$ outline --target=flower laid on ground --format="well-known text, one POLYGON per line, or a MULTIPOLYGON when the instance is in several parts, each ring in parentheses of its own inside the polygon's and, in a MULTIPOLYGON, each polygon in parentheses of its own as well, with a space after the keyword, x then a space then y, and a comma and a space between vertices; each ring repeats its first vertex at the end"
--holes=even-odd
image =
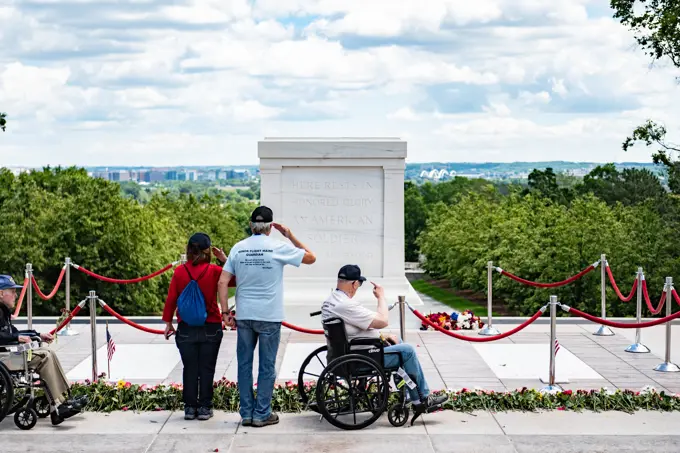
MULTIPOLYGON (((479 317, 474 314, 471 310, 466 310, 462 312, 453 312, 450 315, 444 312, 432 313, 426 316, 430 322, 445 330, 476 330, 482 328, 484 324, 479 317)), ((432 327, 422 322, 421 330, 435 330, 432 327)))
MULTIPOLYGON (((551 394, 543 394, 536 390, 524 388, 512 391, 501 392, 479 389, 471 390, 464 388, 460 390, 439 391, 435 394, 447 393, 449 398, 443 409, 465 412, 480 410, 496 412, 549 410, 572 411, 621 411, 630 413, 641 410, 680 411, 680 396, 657 391, 652 388, 646 388, 641 391, 627 390, 567 390, 551 394)), ((183 410, 182 386, 178 384, 159 385, 152 387, 121 381, 114 386, 101 380, 94 383, 75 383, 71 390, 74 396, 89 395, 89 403, 85 410, 97 412, 183 410)), ((297 384, 290 381, 275 387, 272 400, 273 410, 277 412, 292 413, 304 411, 306 406, 301 402, 297 384)), ((237 384, 223 378, 215 382, 213 403, 215 410, 237 412, 239 407, 239 396, 237 384)), ((305 393, 313 399, 315 394, 314 390, 315 382, 304 382, 305 393)), ((396 400, 396 393, 390 396, 396 400)))

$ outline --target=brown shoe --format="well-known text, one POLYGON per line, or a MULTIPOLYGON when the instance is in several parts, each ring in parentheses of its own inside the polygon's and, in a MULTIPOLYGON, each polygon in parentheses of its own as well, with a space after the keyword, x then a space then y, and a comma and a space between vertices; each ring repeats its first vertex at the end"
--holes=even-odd
POLYGON ((273 413, 265 420, 253 420, 252 422, 252 426, 255 427, 262 427, 270 425, 278 424, 279 422, 279 416, 273 413))

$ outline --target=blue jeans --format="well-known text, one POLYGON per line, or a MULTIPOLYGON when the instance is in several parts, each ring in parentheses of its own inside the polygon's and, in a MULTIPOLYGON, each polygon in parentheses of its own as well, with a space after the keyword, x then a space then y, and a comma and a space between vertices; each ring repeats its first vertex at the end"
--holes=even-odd
POLYGON ((407 387, 411 401, 424 399, 428 396, 430 392, 421 367, 414 347, 409 344, 401 343, 396 345, 385 347, 384 366, 388 368, 395 368, 399 366, 399 355, 401 355, 402 367, 415 383, 417 387, 414 390, 407 387))
POLYGON ((250 419, 254 421, 266 421, 271 414, 271 404, 276 375, 276 359, 280 341, 281 323, 249 320, 237 320, 237 350, 238 372, 238 385, 240 397, 240 414, 243 419, 250 419), (259 339, 259 364, 257 388, 257 397, 255 401, 253 389, 253 361, 254 351, 259 339))

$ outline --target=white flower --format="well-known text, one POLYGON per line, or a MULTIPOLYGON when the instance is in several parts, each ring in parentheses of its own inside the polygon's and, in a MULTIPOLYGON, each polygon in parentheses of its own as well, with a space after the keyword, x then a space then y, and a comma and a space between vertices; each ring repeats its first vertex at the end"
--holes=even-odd
POLYGON ((641 394, 645 394, 656 393, 656 389, 652 386, 650 385, 646 385, 646 386, 642 388, 640 392, 641 394))

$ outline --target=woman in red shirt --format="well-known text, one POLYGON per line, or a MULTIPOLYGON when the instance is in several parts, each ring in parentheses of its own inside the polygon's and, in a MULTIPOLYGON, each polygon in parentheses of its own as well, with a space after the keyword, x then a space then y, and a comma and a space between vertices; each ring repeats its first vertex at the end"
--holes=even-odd
POLYGON ((211 264, 212 252, 219 261, 226 262, 227 257, 222 250, 212 246, 209 236, 203 233, 196 233, 189 240, 187 247, 187 263, 175 269, 170 285, 162 318, 166 322, 165 335, 166 340, 174 333, 183 364, 183 399, 185 407, 185 419, 190 420, 196 419, 207 420, 213 416, 212 404, 214 374, 220 346, 223 337, 221 312, 217 300, 217 286, 223 267, 211 264), (207 313, 205 324, 200 326, 192 326, 182 321, 177 312, 178 327, 176 333, 172 322, 175 315, 179 296, 192 279, 196 281, 204 297, 207 313))

